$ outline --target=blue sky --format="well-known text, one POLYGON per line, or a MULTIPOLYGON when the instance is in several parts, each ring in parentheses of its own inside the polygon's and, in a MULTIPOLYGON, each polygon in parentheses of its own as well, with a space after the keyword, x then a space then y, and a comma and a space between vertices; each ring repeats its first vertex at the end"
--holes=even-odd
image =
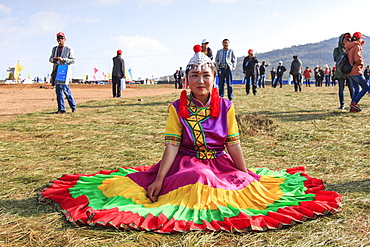
POLYGON ((214 52, 222 48, 222 40, 227 37, 230 41, 230 48, 234 50, 237 57, 245 56, 250 48, 259 53, 306 43, 313 43, 339 36, 344 32, 354 32, 359 31, 365 34, 370 33, 369 24, 370 1, 360 0, 351 3, 347 0, 282 0, 278 1, 268 0, 100 0, 67 0, 63 1, 45 0, 0 0, 0 80, 6 75, 6 69, 18 61, 24 68, 21 77, 29 73, 32 78, 36 76, 44 77, 51 72, 51 65, 48 61, 52 47, 56 45, 56 32, 63 31, 67 37, 66 44, 74 48, 76 63, 73 67, 73 75, 76 79, 88 74, 91 79, 94 67, 98 69, 97 78, 103 73, 111 73, 112 59, 118 49, 122 49, 127 68, 131 68, 134 79, 156 77, 173 74, 178 67, 185 67, 193 54, 192 47, 204 38, 210 40, 210 46, 214 52), (347 12, 348 18, 344 17, 347 12))

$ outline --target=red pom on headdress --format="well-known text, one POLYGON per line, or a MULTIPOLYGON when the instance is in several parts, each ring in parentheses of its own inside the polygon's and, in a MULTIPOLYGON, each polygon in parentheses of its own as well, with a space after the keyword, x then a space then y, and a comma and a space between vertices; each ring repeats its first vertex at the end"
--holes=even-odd
POLYGON ((186 90, 183 90, 181 93, 180 97, 179 112, 179 116, 185 119, 189 118, 190 116, 190 114, 187 105, 188 104, 187 99, 187 94, 186 90))
POLYGON ((218 117, 220 113, 220 98, 218 93, 218 89, 217 88, 213 88, 212 91, 211 96, 210 109, 211 113, 211 117, 218 117))
POLYGON ((197 53, 202 51, 202 47, 199 45, 195 45, 193 48, 194 52, 197 53))

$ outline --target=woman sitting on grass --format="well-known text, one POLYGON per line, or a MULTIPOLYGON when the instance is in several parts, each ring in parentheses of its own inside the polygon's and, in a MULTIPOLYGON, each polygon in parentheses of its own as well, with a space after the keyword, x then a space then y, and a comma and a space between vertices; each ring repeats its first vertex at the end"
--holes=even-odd
POLYGON ((111 226, 119 228, 130 228, 164 233, 181 232, 196 230, 242 232, 276 229, 322 215, 338 212, 341 196, 335 192, 325 191, 322 181, 308 176, 302 167, 279 171, 271 171, 266 168, 257 168, 247 169, 239 141, 239 134, 232 102, 219 96, 214 86, 216 71, 215 64, 201 52, 201 46, 194 46, 195 54, 186 67, 186 79, 191 91, 188 95, 185 89, 181 94, 180 99, 171 104, 165 132, 165 150, 161 161, 150 167, 138 167, 134 168, 122 167, 112 171, 103 170, 95 174, 84 175, 80 174, 67 175, 53 182, 50 188, 43 191, 41 197, 50 199, 58 203, 68 220, 81 224, 111 226))

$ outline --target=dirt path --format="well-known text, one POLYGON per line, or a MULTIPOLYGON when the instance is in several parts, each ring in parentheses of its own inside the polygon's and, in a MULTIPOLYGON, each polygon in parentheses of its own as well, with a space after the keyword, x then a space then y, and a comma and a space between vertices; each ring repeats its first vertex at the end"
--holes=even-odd
MULTIPOLYGON (((57 110, 55 91, 50 84, 0 84, 0 121, 3 121, 11 117, 22 114, 49 109, 53 109, 57 110)), ((91 100, 103 100, 112 98, 111 85, 99 85, 77 84, 71 84, 71 90, 77 104, 91 100)), ((180 91, 173 88, 173 85, 164 85, 159 88, 147 89, 143 89, 134 85, 128 85, 126 89, 122 93, 122 97, 127 98, 139 98, 145 96, 161 95, 175 93, 180 91)))

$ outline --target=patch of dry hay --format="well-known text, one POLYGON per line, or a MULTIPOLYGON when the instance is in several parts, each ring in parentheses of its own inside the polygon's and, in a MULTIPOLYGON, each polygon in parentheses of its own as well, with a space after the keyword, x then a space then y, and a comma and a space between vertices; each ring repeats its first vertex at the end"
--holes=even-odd
POLYGON ((254 114, 242 114, 236 115, 236 119, 238 124, 240 134, 242 135, 255 136, 259 133, 262 132, 271 132, 275 131, 278 126, 279 125, 275 125, 272 119, 270 119, 268 115, 261 116, 256 113, 252 113, 254 114))

